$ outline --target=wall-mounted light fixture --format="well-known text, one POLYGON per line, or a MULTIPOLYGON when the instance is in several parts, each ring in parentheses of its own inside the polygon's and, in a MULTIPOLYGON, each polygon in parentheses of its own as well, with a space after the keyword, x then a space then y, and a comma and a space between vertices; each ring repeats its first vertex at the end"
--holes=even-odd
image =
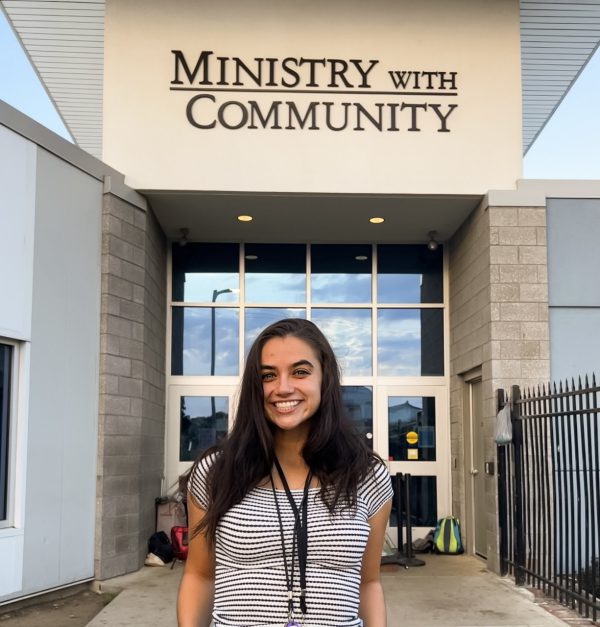
POLYGON ((188 242, 188 236, 190 231, 189 228, 180 228, 180 233, 179 244, 181 247, 185 246, 188 242))
POLYGON ((434 251, 438 249, 439 245, 439 243, 436 239, 437 233, 436 231, 430 231, 428 234, 429 240, 427 244, 427 246, 430 251, 434 251))

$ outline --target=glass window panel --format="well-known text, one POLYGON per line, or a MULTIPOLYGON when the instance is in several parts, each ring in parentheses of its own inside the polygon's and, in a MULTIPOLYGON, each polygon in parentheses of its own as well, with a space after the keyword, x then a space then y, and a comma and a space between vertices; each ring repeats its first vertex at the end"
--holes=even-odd
MULTIPOLYGON (((437 510, 437 476, 419 476, 411 475, 410 482, 410 510, 412 525, 414 527, 435 527, 438 519, 437 510)), ((394 497, 392 504, 392 509, 390 517, 390 526, 397 527, 397 514, 396 481, 393 480, 394 497)), ((405 495, 402 494, 401 506, 403 525, 406 518, 406 508, 403 500, 405 495)))
POLYGON ((388 448, 390 461, 436 461, 435 427, 436 419, 434 397, 414 397, 394 396, 388 398, 388 448), (416 433, 416 442, 412 439, 416 433))
POLYGON ((342 404, 348 416, 353 422, 359 432, 364 436, 369 447, 372 448, 373 442, 373 412, 372 389, 370 386, 342 386, 342 404))
POLYGON ((226 435, 228 427, 228 398, 217 396, 213 397, 205 396, 185 396, 180 398, 180 461, 194 461, 201 452, 214 445, 226 435))
POLYGON ((0 344, 0 520, 5 520, 8 513, 8 501, 9 439, 10 399, 12 353, 13 347, 5 344, 0 344))
POLYGON ((239 309, 232 308, 172 307, 172 375, 238 375, 238 331, 239 309))
POLYGON ((377 299, 379 303, 443 303, 443 250, 441 245, 434 251, 429 250, 426 245, 379 245, 377 251, 377 286, 378 292, 377 299))
POLYGON ((372 249, 371 245, 311 245, 311 297, 313 303, 369 303, 372 299, 371 289, 372 249))
POLYGON ((246 355, 252 343, 263 329, 274 322, 287 318, 306 318, 306 310, 298 308, 245 308, 245 315, 244 350, 246 355))
POLYGON ((227 243, 191 243, 181 246, 177 242, 172 245, 172 297, 173 301, 203 302, 238 302, 239 297, 239 245, 227 243))
POLYGON ((334 309, 318 308, 312 310, 311 316, 313 322, 319 326, 329 341, 340 364, 344 376, 357 376, 368 375, 372 373, 371 339, 372 335, 371 314, 371 309, 334 309))
POLYGON ((306 246, 293 244, 245 244, 245 303, 306 303, 306 246))
POLYGON ((378 375, 383 376, 434 376, 443 375, 444 365, 443 338, 443 309, 379 309, 378 314, 378 375))

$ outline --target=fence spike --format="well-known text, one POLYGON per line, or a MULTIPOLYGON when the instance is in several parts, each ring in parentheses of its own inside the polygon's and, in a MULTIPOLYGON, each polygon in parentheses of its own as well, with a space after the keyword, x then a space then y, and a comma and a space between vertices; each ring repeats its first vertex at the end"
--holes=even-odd
POLYGON ((595 387, 596 387, 596 380, 595 373, 592 373, 592 386, 595 387))
POLYGON ((579 375, 578 382, 579 386, 578 384, 578 390, 581 390, 582 388, 582 384, 581 375, 579 375))
POLYGON ((590 387, 589 382, 588 376, 586 373, 585 378, 585 387, 588 388, 590 387))

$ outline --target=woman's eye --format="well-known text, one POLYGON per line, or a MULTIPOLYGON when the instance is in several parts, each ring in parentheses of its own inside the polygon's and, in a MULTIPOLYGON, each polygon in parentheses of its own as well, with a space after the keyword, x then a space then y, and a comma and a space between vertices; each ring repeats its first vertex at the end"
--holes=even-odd
POLYGON ((297 370, 293 373, 297 376, 306 376, 310 375, 310 373, 309 371, 304 369, 299 369, 301 370, 297 370))
POLYGON ((273 379, 275 375, 272 373, 263 373, 261 376, 262 380, 265 381, 269 381, 273 379))

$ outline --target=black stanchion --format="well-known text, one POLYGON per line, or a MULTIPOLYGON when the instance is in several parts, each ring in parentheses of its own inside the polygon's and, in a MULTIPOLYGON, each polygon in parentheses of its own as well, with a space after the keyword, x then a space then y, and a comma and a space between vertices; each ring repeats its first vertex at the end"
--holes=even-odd
POLYGON ((396 564, 404 566, 406 568, 425 565, 424 561, 414 557, 412 547, 412 529, 410 499, 410 493, 411 475, 407 474, 397 473, 395 477, 395 489, 397 520, 397 550, 394 555, 382 557, 381 564, 396 564), (405 515, 406 536, 405 551, 402 550, 403 544, 403 511, 405 515))

